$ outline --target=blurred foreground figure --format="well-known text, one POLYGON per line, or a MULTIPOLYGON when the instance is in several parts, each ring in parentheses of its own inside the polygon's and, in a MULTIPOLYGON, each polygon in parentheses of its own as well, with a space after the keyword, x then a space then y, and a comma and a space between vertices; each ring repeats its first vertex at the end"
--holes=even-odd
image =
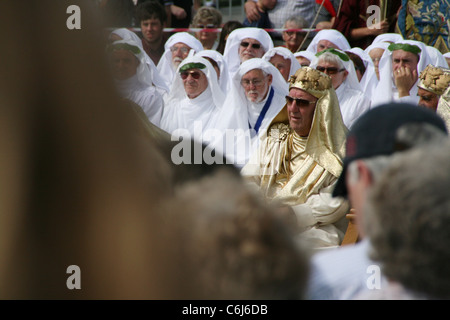
POLYGON ((177 202, 170 203, 165 218, 174 221, 172 234, 177 234, 182 239, 177 264, 183 266, 183 272, 187 272, 194 288, 186 298, 193 299, 215 299, 272 300, 303 299, 308 271, 308 259, 306 248, 299 246, 295 238, 294 229, 289 226, 290 221, 278 213, 273 206, 268 206, 263 199, 244 185, 242 179, 231 171, 217 170, 216 172, 197 181, 188 183, 177 189, 177 202))
MULTIPOLYGON (((76 1, 81 13, 81 30, 69 30, 65 24, 70 15, 65 13, 71 2, 42 0, 25 2, 0 1, 0 12, 9 12, 0 21, 3 49, 0 54, 4 67, 0 75, 0 150, 3 155, 0 162, 0 256, 0 299, 161 299, 173 297, 170 283, 165 276, 172 264, 165 260, 168 247, 162 251, 156 244, 161 242, 158 226, 158 207, 171 193, 169 165, 157 151, 157 139, 150 134, 153 126, 146 126, 138 112, 124 103, 115 90, 113 81, 109 78, 104 53, 105 44, 101 40, 103 29, 91 22, 98 21, 90 1, 76 1), (66 269, 74 264, 80 268, 80 289, 69 289, 67 285, 76 283, 66 269), (22 40, 34 27, 41 30, 25 44, 22 40), (19 25, 15 23, 19 19, 24 22, 19 25)), ((183 289, 178 285, 177 293, 183 289)))
POLYGON ((429 299, 450 299, 450 278, 448 272, 450 257, 450 250, 447 244, 450 237, 449 227, 450 217, 450 201, 447 190, 450 186, 450 144, 447 138, 442 143, 431 145, 395 155, 390 164, 373 188, 368 198, 365 215, 364 228, 373 246, 371 253, 373 259, 381 265, 382 272, 387 276, 388 284, 380 290, 372 290, 358 298, 365 299, 388 299, 392 300, 429 299), (419 167, 422 174, 416 174, 419 167))

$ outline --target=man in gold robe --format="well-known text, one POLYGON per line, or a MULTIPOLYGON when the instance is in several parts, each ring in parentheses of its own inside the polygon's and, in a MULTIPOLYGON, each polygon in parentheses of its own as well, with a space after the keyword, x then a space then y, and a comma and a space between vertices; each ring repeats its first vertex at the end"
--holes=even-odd
POLYGON ((313 249, 336 247, 341 243, 346 225, 345 215, 350 208, 346 200, 332 198, 331 194, 335 183, 342 170, 342 159, 345 149, 345 142, 347 130, 343 122, 336 94, 332 86, 330 77, 310 67, 302 67, 289 80, 289 94, 286 98, 286 105, 272 123, 260 144, 259 148, 240 173, 249 181, 255 183, 266 197, 285 206, 295 214, 302 239, 313 249))
POLYGON ((430 109, 435 112, 436 112, 440 98, 446 90, 450 85, 450 69, 445 68, 441 67, 437 67, 430 64, 421 72, 419 78, 418 87, 419 105, 430 109))

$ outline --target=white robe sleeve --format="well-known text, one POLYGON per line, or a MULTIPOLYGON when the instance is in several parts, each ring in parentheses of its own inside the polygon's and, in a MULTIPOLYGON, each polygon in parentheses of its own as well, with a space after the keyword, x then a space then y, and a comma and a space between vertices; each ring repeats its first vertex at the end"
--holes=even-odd
POLYGON ((299 227, 305 231, 300 233, 299 238, 303 243, 307 243, 312 250, 335 247, 339 246, 342 241, 345 230, 335 222, 342 221, 350 208, 348 201, 341 198, 336 198, 332 197, 333 183, 327 187, 321 189, 318 194, 314 194, 308 197, 307 201, 303 204, 291 206, 296 216, 299 227))

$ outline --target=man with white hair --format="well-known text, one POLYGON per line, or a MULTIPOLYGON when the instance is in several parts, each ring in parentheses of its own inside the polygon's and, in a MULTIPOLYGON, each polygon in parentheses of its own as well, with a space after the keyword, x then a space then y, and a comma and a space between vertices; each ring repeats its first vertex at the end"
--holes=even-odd
POLYGON ((262 58, 265 53, 274 47, 272 39, 268 33, 263 29, 251 27, 246 28, 241 28, 233 30, 229 35, 227 39, 223 55, 226 63, 229 69, 230 77, 233 77, 240 65, 240 64, 249 59, 256 58, 262 58))
POLYGON ((353 63, 345 52, 331 48, 332 49, 327 49, 316 54, 316 59, 312 62, 310 66, 315 68, 320 71, 325 73, 330 76, 332 83, 337 95, 344 123, 349 129, 357 118, 370 109, 370 99, 364 94, 358 81, 353 63))
POLYGON ((157 68, 162 76, 165 78, 166 84, 170 87, 173 81, 177 68, 182 61, 187 58, 192 49, 192 55, 196 52, 203 50, 203 47, 200 41, 190 34, 186 32, 179 32, 172 35, 167 41, 164 46, 165 50, 157 66, 157 68))
POLYGON ((214 138, 210 129, 215 129, 220 111, 222 108, 225 97, 219 86, 216 72, 208 60, 198 56, 193 56, 187 58, 180 63, 169 94, 165 99, 165 105, 163 115, 161 122, 161 128, 171 134, 190 138, 206 145, 208 145, 214 138))
MULTIPOLYGON (((357 227, 360 241, 355 244, 343 246, 336 250, 315 254, 311 260, 311 269, 308 293, 309 299, 328 300, 353 299, 363 291, 376 291, 373 281, 375 263, 370 257, 371 243, 365 233, 364 225, 366 201, 374 184, 380 178, 393 155, 443 139, 448 139, 448 134, 443 121, 434 112, 409 104, 389 103, 370 110, 358 119, 347 135, 343 169, 335 185, 333 192, 333 198, 348 199, 355 213, 355 223, 357 227)), ((379 288, 384 287, 380 276, 379 288)), ((392 214, 401 214, 401 212, 392 212, 392 214)))
POLYGON ((287 83, 291 75, 295 74, 295 73, 301 66, 297 59, 296 59, 294 55, 289 49, 282 47, 275 47, 264 54, 263 59, 269 62, 275 66, 280 72, 287 83))
MULTIPOLYGON (((242 140, 235 143, 237 150, 229 150, 228 148, 222 152, 232 160, 237 166, 242 167, 247 161, 253 151, 259 144, 259 140, 265 133, 269 125, 273 119, 280 111, 285 103, 285 97, 288 92, 288 88, 284 79, 279 71, 269 62, 260 58, 255 58, 243 62, 232 79, 231 84, 231 89, 225 101, 218 128, 224 132, 231 129, 237 134, 242 134, 242 140)), ((224 141, 219 141, 218 150, 225 148, 224 141)))
POLYGON ((418 100, 417 93, 418 89, 417 85, 419 74, 424 70, 427 65, 431 63, 427 52, 426 45, 422 42, 411 40, 404 40, 390 44, 384 52, 379 64, 379 68, 380 80, 372 96, 372 107, 389 102, 402 102, 414 104, 418 105, 418 100))
POLYGON ((120 94, 125 98, 132 101, 137 104, 142 108, 150 122, 159 127, 164 104, 162 93, 166 92, 167 88, 164 82, 159 76, 158 72, 152 61, 144 51, 140 44, 130 40, 120 40, 115 42, 108 47, 108 58, 113 76, 120 94))

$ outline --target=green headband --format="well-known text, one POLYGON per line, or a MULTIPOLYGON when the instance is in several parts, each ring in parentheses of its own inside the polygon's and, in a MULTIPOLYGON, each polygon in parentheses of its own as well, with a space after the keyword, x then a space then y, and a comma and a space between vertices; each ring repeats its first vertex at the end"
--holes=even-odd
POLYGON ((113 43, 113 44, 109 46, 108 51, 110 51, 122 49, 129 51, 136 55, 138 55, 142 52, 141 51, 138 46, 131 45, 127 43, 113 43))
POLYGON ((180 73, 190 69, 203 69, 207 67, 204 64, 200 63, 190 62, 192 63, 188 63, 182 66, 179 71, 180 73))
POLYGON ((418 46, 405 43, 393 43, 388 46, 388 50, 392 52, 393 51, 397 50, 401 50, 409 52, 416 54, 418 54, 422 51, 421 50, 418 46))
POLYGON ((348 55, 343 52, 337 50, 333 48, 329 48, 317 53, 316 56, 317 57, 318 57, 326 52, 329 52, 336 55, 342 60, 346 62, 350 60, 349 59, 348 55))

